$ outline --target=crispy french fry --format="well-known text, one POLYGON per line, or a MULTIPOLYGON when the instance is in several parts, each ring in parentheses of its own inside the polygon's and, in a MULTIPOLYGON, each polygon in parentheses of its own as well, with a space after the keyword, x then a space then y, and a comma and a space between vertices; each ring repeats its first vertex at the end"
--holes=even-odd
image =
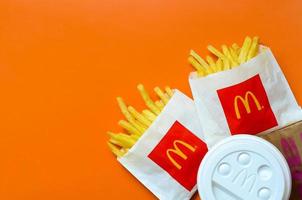
POLYGON ((137 120, 133 120, 133 121, 128 122, 135 127, 140 133, 144 133, 145 129, 146 131, 146 126, 145 126, 138 121, 137 120))
POLYGON ((148 118, 152 123, 156 118, 156 115, 151 112, 152 111, 147 110, 143 110, 142 113, 144 116, 144 117, 148 118))
POLYGON ((129 149, 130 148, 123 148, 120 150, 123 154, 123 155, 127 153, 129 149))
POLYGON ((198 63, 202 64, 200 65, 203 66, 205 68, 209 67, 206 61, 202 58, 193 50, 191 50, 190 53, 191 56, 198 61, 198 63))
POLYGON ((143 134, 139 131, 132 125, 128 122, 124 120, 120 120, 118 123, 121 127, 128 131, 130 134, 140 135, 143 134))
POLYGON ((110 137, 109 142, 115 145, 120 147, 121 146, 118 141, 115 140, 111 138, 110 137))
POLYGON ((166 93, 168 94, 170 98, 173 96, 173 92, 171 88, 168 86, 166 86, 165 89, 166 93))
POLYGON ((235 62, 239 64, 238 60, 238 56, 235 50, 231 47, 230 49, 230 53, 232 57, 232 58, 235 62))
POLYGON ((258 46, 259 41, 259 37, 253 37, 252 45, 251 46, 247 56, 247 60, 249 60, 255 56, 256 56, 257 52, 258 54, 258 50, 259 44, 258 46))
POLYGON ((191 55, 188 59, 188 62, 196 69, 199 76, 203 76, 207 74, 206 71, 207 70, 203 68, 199 62, 198 64, 198 60, 197 62, 191 55))
POLYGON ((125 117, 129 122, 132 125, 139 131, 142 133, 146 130, 145 128, 138 123, 137 122, 132 116, 129 112, 125 103, 121 97, 117 97, 117 101, 121 111, 125 117))
POLYGON ((236 43, 233 43, 232 45, 232 49, 233 49, 237 56, 237 61, 239 64, 238 58, 241 50, 240 46, 236 43))
POLYGON ((165 93, 158 87, 155 87, 154 90, 155 92, 160 98, 163 102, 165 104, 167 104, 169 100, 169 96, 168 98, 165 93))
POLYGON ((252 39, 248 36, 247 36, 244 41, 243 45, 240 52, 238 60, 239 60, 240 64, 241 64, 245 62, 246 62, 247 56, 248 53, 252 42, 252 39))
POLYGON ((142 97, 145 102, 146 106, 153 112, 157 115, 160 114, 161 111, 155 104, 149 96, 144 87, 142 84, 139 84, 137 87, 137 88, 139 91, 142 97))
POLYGON ((221 58, 218 58, 216 62, 216 68, 217 70, 215 71, 222 71, 223 69, 223 63, 221 58))
POLYGON ((156 106, 161 110, 163 109, 165 105, 164 104, 161 100, 159 100, 155 102, 156 106))
POLYGON ((145 130, 149 127, 143 124, 137 120, 136 119, 136 123, 142 128, 143 128, 144 131, 143 132, 145 132, 145 130))
POLYGON ((209 68, 211 69, 212 73, 215 73, 216 72, 215 68, 216 70, 216 65, 212 57, 208 56, 207 55, 206 59, 209 64, 209 68))
POLYGON ((205 75, 208 74, 203 71, 197 71, 198 78, 199 77, 207 76, 205 75))
POLYGON ((131 138, 136 141, 141 137, 137 135, 132 135, 134 134, 130 135, 131 138))
POLYGON ((227 59, 229 59, 230 65, 233 67, 238 65, 240 64, 236 62, 231 55, 230 51, 226 45, 222 45, 222 49, 224 54, 227 59))
POLYGON ((222 69, 226 70, 230 69, 231 65, 230 67, 230 63, 228 59, 224 59, 222 60, 224 68, 222 69))
POLYGON ((129 111, 132 115, 136 119, 141 123, 148 127, 151 125, 151 121, 150 121, 137 111, 131 106, 129 106, 128 109, 129 111))
POLYGON ((109 140, 110 143, 116 146, 118 146, 118 148, 122 148, 122 144, 121 146, 120 142, 117 141, 111 138, 109 140))
POLYGON ((116 146, 109 142, 107 142, 107 144, 109 148, 115 155, 115 156, 120 157, 121 157, 125 154, 121 151, 120 150, 120 149, 116 147, 116 146))
POLYGON ((128 113, 127 107, 125 103, 121 97, 117 97, 117 101, 121 111, 124 115, 127 120, 130 121, 134 119, 129 112, 128 113))
POLYGON ((200 71, 201 75, 205 75, 209 74, 214 73, 213 69, 211 69, 211 68, 207 62, 198 55, 195 51, 191 50, 190 53, 191 56, 203 67, 204 71, 200 71))
POLYGON ((164 94, 164 95, 168 100, 169 101, 170 100, 170 96, 162 90, 164 94))
POLYGON ((207 47, 209 51, 215 55, 219 58, 223 59, 223 58, 226 56, 214 47, 212 45, 208 45, 208 47, 207 47))
POLYGON ((240 46, 236 43, 233 43, 232 46, 232 47, 236 52, 239 48, 240 50, 240 46))
POLYGON ((130 136, 123 133, 116 133, 108 132, 108 135, 112 138, 110 139, 115 142, 111 142, 113 143, 124 148, 130 148, 135 144, 135 140, 130 136))

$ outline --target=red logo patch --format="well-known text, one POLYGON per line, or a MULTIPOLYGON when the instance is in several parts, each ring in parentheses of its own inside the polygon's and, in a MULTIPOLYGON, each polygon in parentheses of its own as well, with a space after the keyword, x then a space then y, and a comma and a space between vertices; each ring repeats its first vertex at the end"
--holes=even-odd
POLYGON ((206 144, 177 121, 176 121, 169 130, 159 143, 148 156, 152 160, 167 172, 179 183, 190 192, 195 185, 196 185, 198 169, 201 161, 208 150, 206 144))
POLYGON ((271 128, 278 125, 277 121, 271 108, 264 88, 259 75, 257 75, 245 81, 240 83, 223 89, 217 90, 218 96, 222 105, 229 127, 232 134, 256 134, 263 131, 271 128))

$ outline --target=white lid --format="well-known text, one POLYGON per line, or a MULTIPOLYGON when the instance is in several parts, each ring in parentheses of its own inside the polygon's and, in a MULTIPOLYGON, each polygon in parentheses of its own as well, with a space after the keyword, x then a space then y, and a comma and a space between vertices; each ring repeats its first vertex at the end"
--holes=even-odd
POLYGON ((249 135, 236 135, 227 138, 216 144, 205 156, 200 165, 197 180, 198 190, 202 200, 285 200, 289 199, 291 187, 291 177, 289 168, 287 162, 277 148, 270 143, 258 137, 249 135))

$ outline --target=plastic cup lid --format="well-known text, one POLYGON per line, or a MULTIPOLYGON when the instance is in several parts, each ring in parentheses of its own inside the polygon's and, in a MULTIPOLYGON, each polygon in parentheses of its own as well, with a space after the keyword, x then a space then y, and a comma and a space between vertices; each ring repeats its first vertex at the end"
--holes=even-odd
POLYGON ((258 137, 249 135, 235 135, 225 139, 216 144, 206 155, 200 165, 197 180, 198 190, 202 200, 208 200, 285 200, 289 199, 291 187, 291 177, 289 168, 287 163, 283 156, 277 148, 270 143, 258 137))

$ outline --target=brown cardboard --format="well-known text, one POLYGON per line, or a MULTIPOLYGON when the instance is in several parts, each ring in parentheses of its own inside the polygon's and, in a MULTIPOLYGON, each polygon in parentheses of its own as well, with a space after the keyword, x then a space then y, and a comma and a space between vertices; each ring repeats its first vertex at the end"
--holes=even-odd
POLYGON ((289 165, 291 171, 292 179, 292 191, 290 199, 293 200, 302 200, 302 121, 293 124, 272 132, 264 135, 259 136, 269 141, 275 145, 282 153, 286 159, 289 165))

